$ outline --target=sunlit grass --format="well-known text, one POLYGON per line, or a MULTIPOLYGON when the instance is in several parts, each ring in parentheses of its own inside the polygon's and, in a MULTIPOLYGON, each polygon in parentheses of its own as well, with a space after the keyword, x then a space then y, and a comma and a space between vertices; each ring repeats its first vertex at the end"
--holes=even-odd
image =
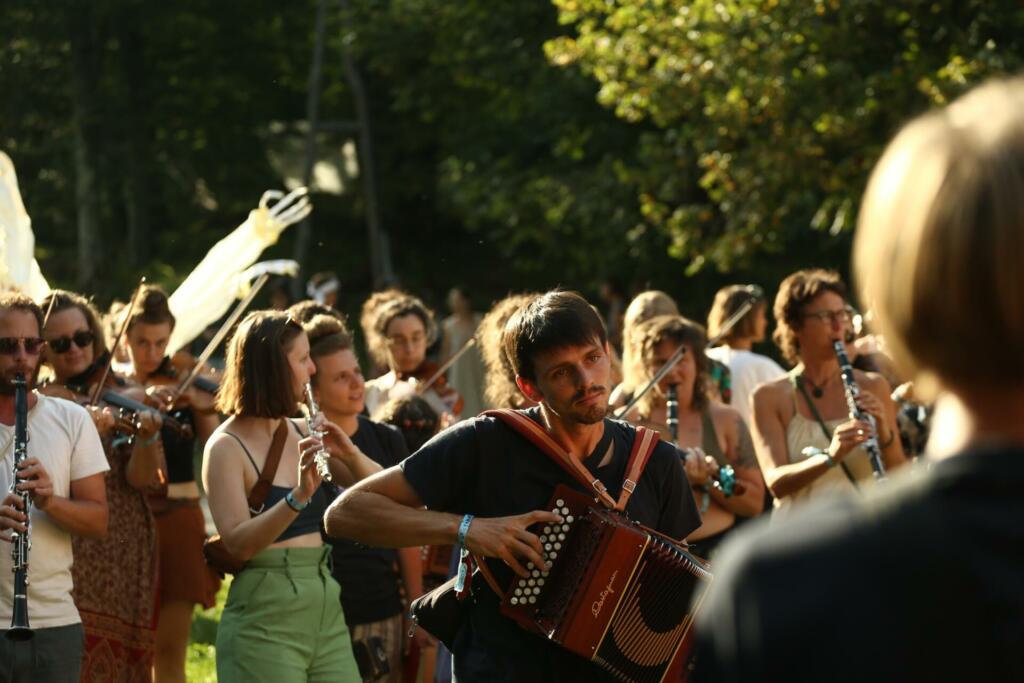
POLYGON ((226 577, 217 595, 216 605, 208 610, 196 609, 193 616, 190 638, 186 661, 186 679, 191 683, 215 683, 217 679, 215 665, 215 644, 217 628, 230 585, 231 577, 226 577))

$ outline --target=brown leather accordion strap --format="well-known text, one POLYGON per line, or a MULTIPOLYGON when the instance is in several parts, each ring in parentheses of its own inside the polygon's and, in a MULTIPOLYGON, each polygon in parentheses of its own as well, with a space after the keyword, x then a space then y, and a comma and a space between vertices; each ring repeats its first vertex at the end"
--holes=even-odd
POLYGON ((596 477, 578 460, 572 457, 536 422, 518 411, 507 409, 495 409, 486 411, 480 414, 497 418, 536 446, 578 481, 595 492, 599 500, 607 507, 613 510, 617 504, 607 492, 605 485, 596 477))
POLYGON ((616 504, 615 510, 624 511, 642 473, 660 438, 659 434, 654 430, 643 427, 637 427, 636 432, 619 499, 616 504))
POLYGON ((250 492, 247 499, 250 511, 253 515, 260 514, 263 510, 264 503, 270 491, 281 457, 288 433, 287 418, 282 419, 274 433, 270 448, 263 468, 256 483, 250 492))

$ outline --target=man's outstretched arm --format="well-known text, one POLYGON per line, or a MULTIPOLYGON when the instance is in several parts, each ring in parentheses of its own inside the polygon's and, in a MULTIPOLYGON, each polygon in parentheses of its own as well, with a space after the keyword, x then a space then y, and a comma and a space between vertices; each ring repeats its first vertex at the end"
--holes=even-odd
MULTIPOLYGON (((329 507, 324 520, 327 533, 333 537, 347 538, 370 546, 387 547, 452 544, 456 542, 461 515, 423 509, 423 502, 407 480, 401 468, 395 466, 365 479, 350 488, 329 507)), ((549 511, 534 511, 525 514, 508 517, 474 519, 467 535, 467 547, 476 555, 500 558, 523 577, 528 574, 519 559, 546 567, 539 538, 525 529, 536 522, 559 522, 560 518, 549 511)))

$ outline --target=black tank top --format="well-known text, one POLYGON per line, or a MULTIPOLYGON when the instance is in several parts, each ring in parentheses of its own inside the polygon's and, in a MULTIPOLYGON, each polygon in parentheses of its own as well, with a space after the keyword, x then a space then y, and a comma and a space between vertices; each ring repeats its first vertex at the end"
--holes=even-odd
MULTIPOLYGON (((274 542, 278 542, 310 533, 320 532, 323 518, 330 501, 328 494, 322 485, 314 493, 307 505, 274 542)), ((264 503, 263 510, 267 510, 285 498, 287 494, 293 488, 272 485, 264 503)), ((234 438, 240 445, 259 476, 260 471, 248 450, 240 438, 235 434, 225 431, 224 433, 234 438)), ((292 421, 288 420, 300 438, 305 436, 292 421)))

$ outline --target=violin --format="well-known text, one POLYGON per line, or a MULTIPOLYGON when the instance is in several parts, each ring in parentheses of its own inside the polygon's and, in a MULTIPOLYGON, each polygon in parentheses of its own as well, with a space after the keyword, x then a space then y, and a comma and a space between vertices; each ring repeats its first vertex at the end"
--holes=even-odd
MULTIPOLYGON (((185 438, 191 438, 192 431, 190 425, 184 425, 165 413, 125 394, 133 388, 122 377, 107 373, 103 380, 104 385, 99 394, 99 401, 118 410, 115 415, 114 430, 127 436, 135 436, 140 428, 138 415, 142 413, 155 413, 161 416, 163 426, 185 438)), ((44 395, 66 399, 84 406, 90 405, 95 386, 99 382, 108 362, 108 355, 98 358, 85 372, 71 378, 64 384, 52 382, 41 385, 38 390, 44 395)))
POLYGON ((431 360, 425 360, 415 371, 408 373, 396 371, 396 376, 399 381, 409 382, 415 386, 416 393, 422 393, 428 390, 433 390, 438 396, 449 408, 454 415, 459 415, 463 409, 464 401, 456 389, 449 384, 443 372, 443 366, 431 360), (425 389, 421 389, 427 382, 431 382, 425 389))
MULTIPOLYGON (((144 383, 146 387, 163 387, 160 397, 150 396, 151 400, 156 401, 160 406, 172 411, 189 406, 191 402, 183 399, 184 392, 179 393, 179 388, 194 366, 196 360, 186 352, 179 351, 174 357, 165 357, 159 367, 145 378, 144 383)), ((214 397, 219 388, 219 380, 211 374, 196 374, 190 382, 188 388, 192 388, 214 397)), ((196 408, 199 413, 209 413, 213 410, 196 408)))
MULTIPOLYGON (((171 357, 166 357, 160 366, 147 379, 147 384, 170 385, 176 386, 182 382, 196 366, 197 360, 192 354, 180 349, 171 357)), ((204 366, 204 370, 193 379, 190 385, 206 393, 213 395, 218 391, 220 381, 219 374, 210 368, 204 366)))

